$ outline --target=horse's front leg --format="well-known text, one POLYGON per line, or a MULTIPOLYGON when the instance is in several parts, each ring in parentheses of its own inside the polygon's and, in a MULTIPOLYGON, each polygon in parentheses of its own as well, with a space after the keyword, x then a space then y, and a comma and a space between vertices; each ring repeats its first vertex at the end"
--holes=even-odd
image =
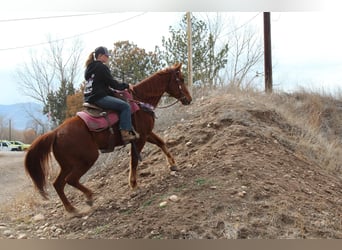
POLYGON ((134 142, 136 146, 136 152, 134 152, 133 145, 131 145, 131 159, 129 177, 129 184, 132 189, 135 189, 137 186, 137 168, 139 159, 137 154, 140 154, 145 144, 145 140, 141 140, 143 139, 141 137, 138 141, 134 142))
POLYGON ((167 158, 167 160, 169 164, 169 169, 172 171, 177 171, 178 169, 174 158, 166 146, 165 142, 157 135, 155 133, 151 132, 147 138, 147 140, 148 142, 158 146, 163 151, 167 158))

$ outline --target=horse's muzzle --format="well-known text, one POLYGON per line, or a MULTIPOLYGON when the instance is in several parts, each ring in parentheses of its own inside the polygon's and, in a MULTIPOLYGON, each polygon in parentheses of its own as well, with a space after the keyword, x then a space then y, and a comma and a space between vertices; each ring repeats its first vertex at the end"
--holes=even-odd
POLYGON ((193 98, 188 99, 187 97, 183 96, 183 97, 179 99, 183 105, 189 105, 191 103, 192 99, 193 98))

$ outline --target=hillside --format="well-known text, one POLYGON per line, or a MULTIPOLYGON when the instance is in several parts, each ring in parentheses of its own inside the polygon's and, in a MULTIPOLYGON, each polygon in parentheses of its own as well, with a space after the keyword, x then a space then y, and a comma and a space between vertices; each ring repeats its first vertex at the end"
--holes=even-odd
MULTIPOLYGON (((165 110, 158 110, 156 132, 165 139, 178 164, 179 172, 170 172, 162 152, 154 146, 146 145, 142 154, 143 160, 138 169, 138 189, 133 191, 128 188, 128 147, 116 149, 114 153, 103 154, 82 181, 95 192, 95 205, 80 217, 72 217, 66 214, 54 190, 49 187, 50 201, 44 201, 30 188, 19 194, 14 203, 1 206, 0 229, 0 238, 10 238, 115 239, 119 238, 194 239, 229 239, 260 238, 265 239, 298 238, 342 238, 342 189, 340 159, 340 136, 342 110, 337 100, 308 94, 276 95, 267 96, 261 93, 236 91, 228 89, 214 93, 206 97, 199 98, 190 106, 177 105, 165 110)), ((67 195, 78 208, 86 209, 83 198, 75 189, 67 188, 67 195)))

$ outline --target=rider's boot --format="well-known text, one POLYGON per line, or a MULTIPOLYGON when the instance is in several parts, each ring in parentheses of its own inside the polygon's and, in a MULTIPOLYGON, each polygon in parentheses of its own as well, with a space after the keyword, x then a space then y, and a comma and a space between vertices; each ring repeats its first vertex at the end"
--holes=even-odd
POLYGON ((136 132, 125 130, 120 130, 121 134, 122 140, 124 144, 128 144, 130 142, 139 138, 139 134, 136 132))

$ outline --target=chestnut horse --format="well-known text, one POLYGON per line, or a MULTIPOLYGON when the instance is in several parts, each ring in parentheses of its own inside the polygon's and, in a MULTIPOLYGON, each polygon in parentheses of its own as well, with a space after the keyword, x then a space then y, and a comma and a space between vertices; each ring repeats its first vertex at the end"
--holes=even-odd
MULTIPOLYGON (((67 198, 64 192, 65 185, 68 184, 83 192, 90 206, 93 202, 93 192, 79 182, 80 178, 93 166, 99 155, 99 150, 108 148, 108 139, 111 134, 109 129, 99 132, 90 132, 81 118, 76 116, 66 120, 66 121, 54 130, 42 135, 36 139, 26 153, 25 162, 25 168, 34 183, 35 186, 43 197, 47 198, 46 187, 46 181, 50 152, 52 151, 56 160, 60 166, 60 170, 59 174, 54 181, 53 185, 65 208, 69 212, 77 211, 67 198)), ((176 64, 169 68, 159 71, 148 78, 133 86, 133 93, 134 100, 146 103, 156 107, 165 92, 178 100, 184 105, 190 104, 192 98, 184 82, 183 76, 181 72, 181 64, 176 64)), ((140 137, 135 143, 135 147, 138 154, 132 152, 133 144, 131 148, 131 157, 129 179, 129 183, 132 188, 137 187, 136 169, 138 165, 138 155, 142 150, 146 142, 154 144, 161 148, 167 158, 171 170, 176 170, 175 160, 167 148, 164 141, 152 131, 154 127, 154 115, 139 108, 132 116, 133 124, 140 137)), ((117 123, 113 126, 114 132, 114 146, 123 145, 117 123)))

